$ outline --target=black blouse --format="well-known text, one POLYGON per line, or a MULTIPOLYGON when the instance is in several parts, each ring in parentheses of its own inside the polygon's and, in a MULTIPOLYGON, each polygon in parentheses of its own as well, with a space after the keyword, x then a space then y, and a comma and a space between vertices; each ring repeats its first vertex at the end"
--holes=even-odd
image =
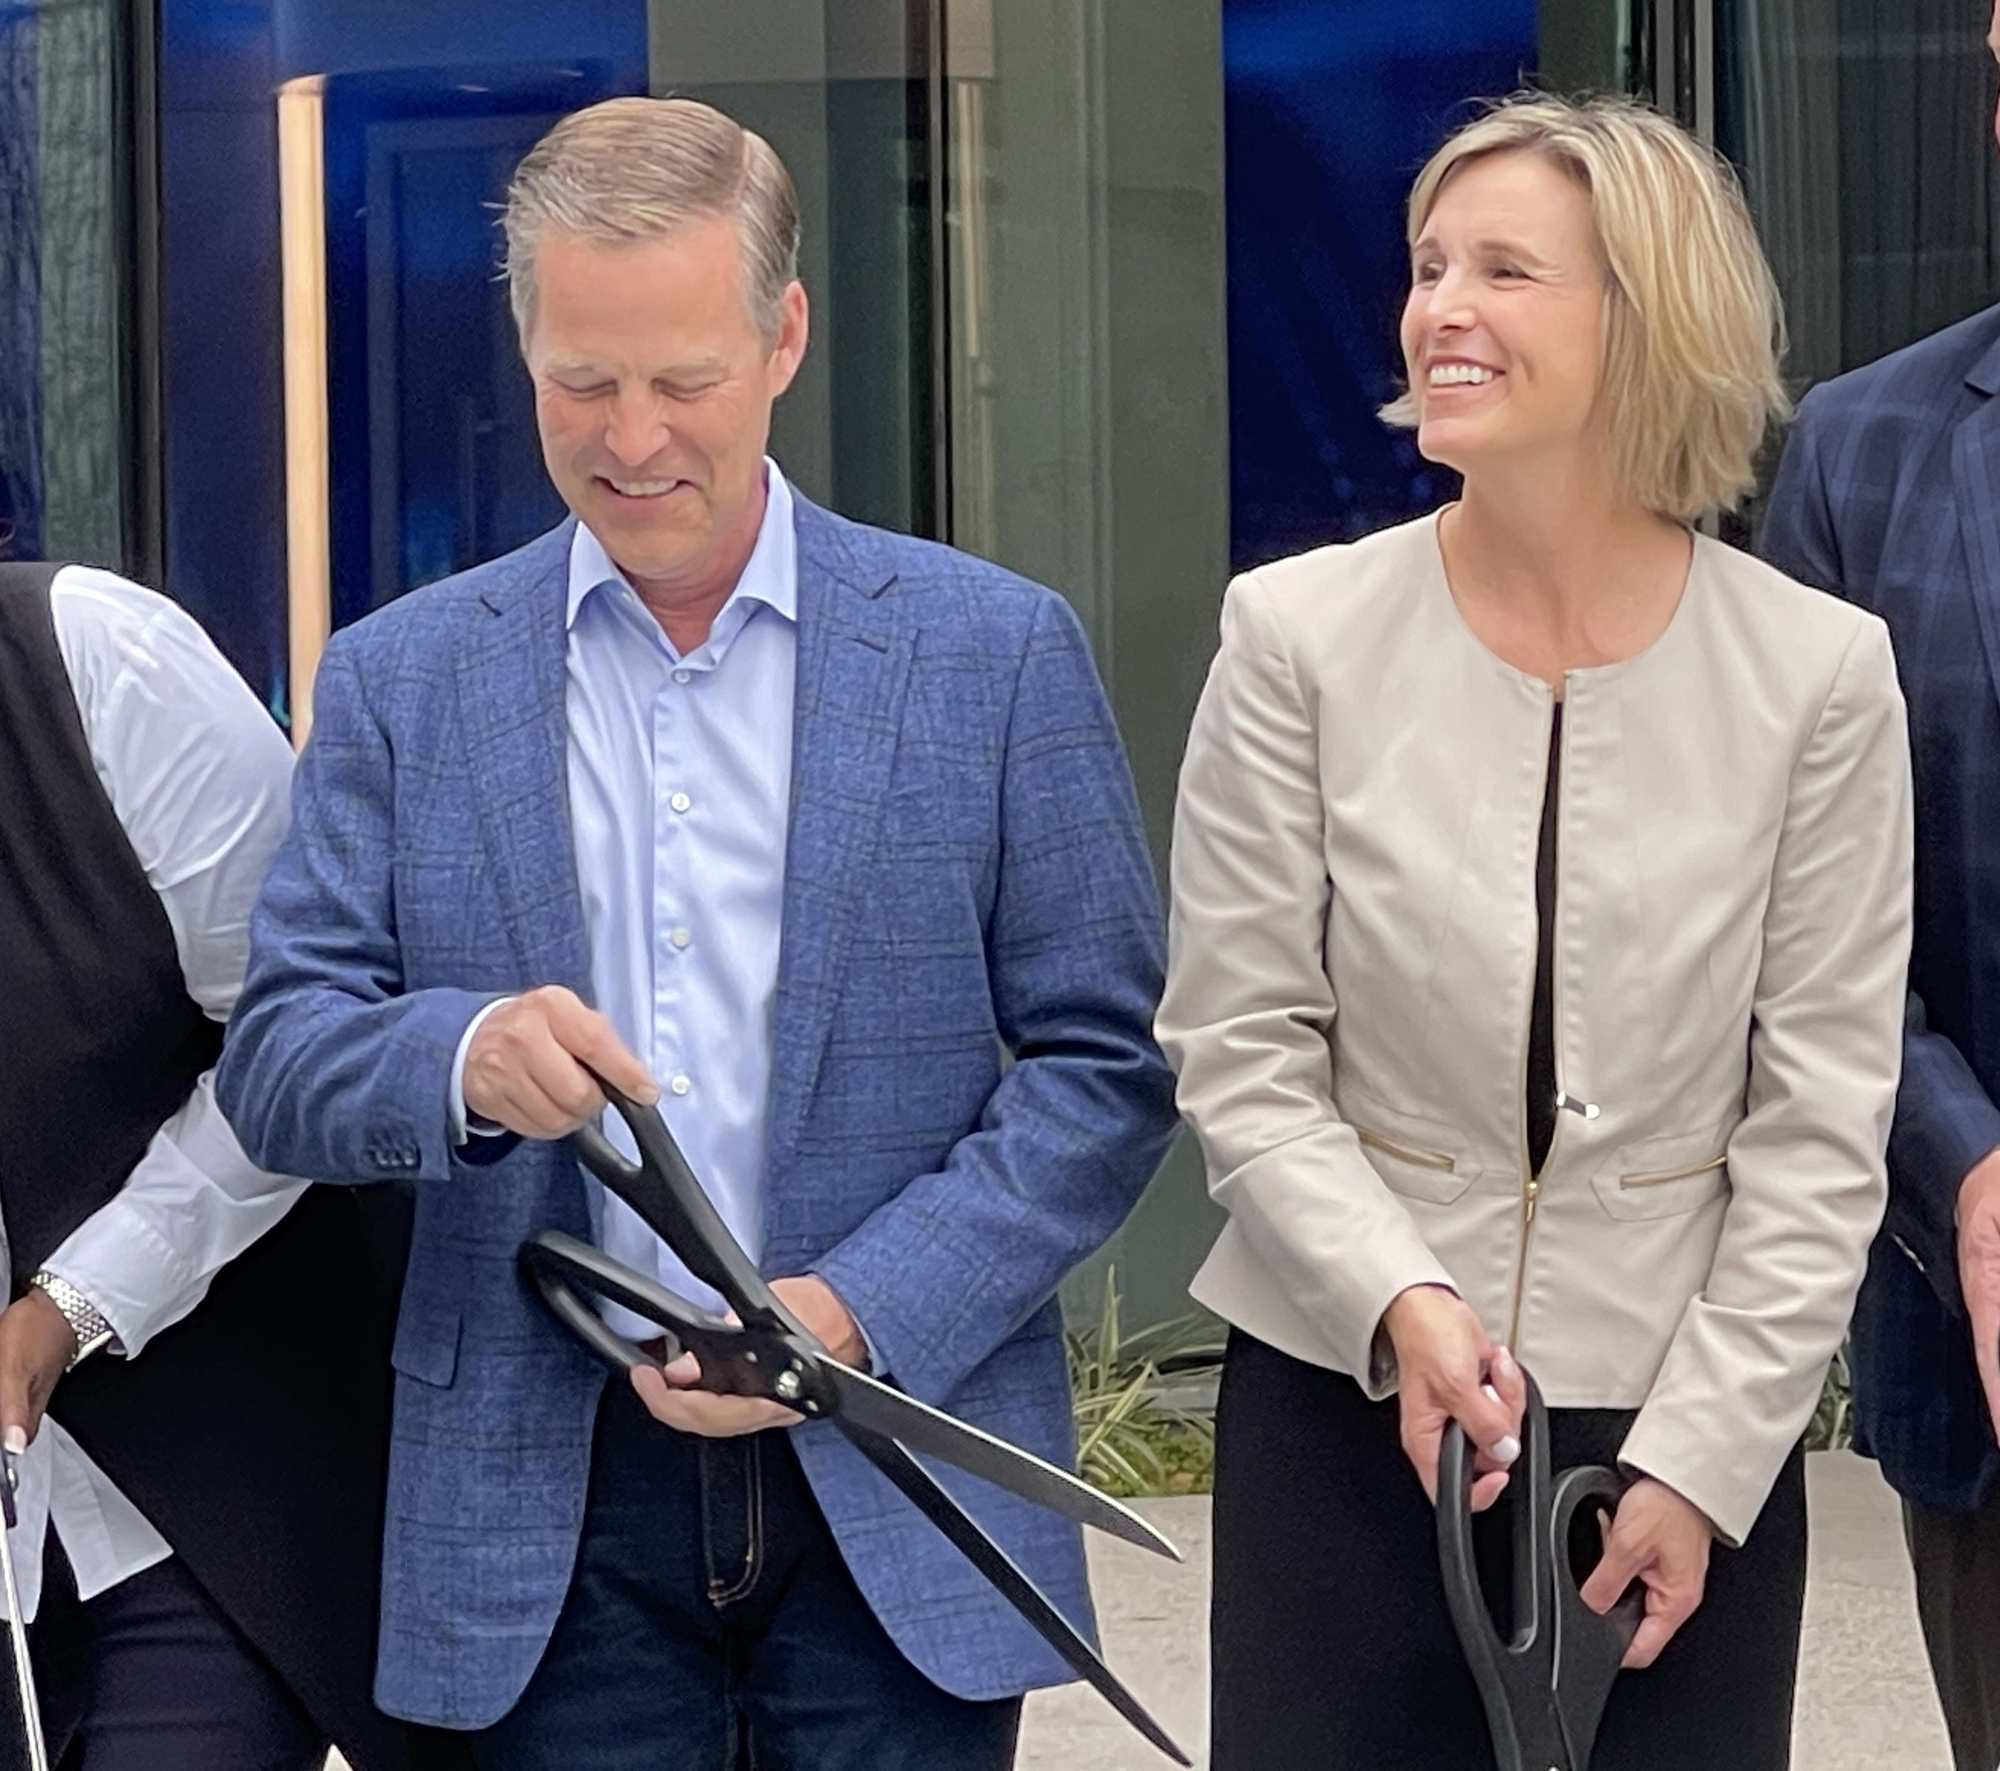
POLYGON ((1539 1176, 1552 1142, 1557 1108, 1557 1089, 1554 1050, 1553 1003, 1554 925, 1561 742, 1563 705, 1559 700, 1554 705, 1546 788, 1540 829, 1535 882, 1538 923, 1538 948, 1534 994, 1531 1008, 1526 1086, 1526 1120, 1531 1172, 1539 1176))

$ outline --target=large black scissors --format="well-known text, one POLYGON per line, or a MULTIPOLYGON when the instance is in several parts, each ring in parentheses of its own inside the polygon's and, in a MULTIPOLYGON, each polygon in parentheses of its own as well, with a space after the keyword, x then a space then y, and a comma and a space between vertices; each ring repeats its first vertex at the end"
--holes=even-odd
POLYGON ((1472 1535, 1473 1448, 1457 1421, 1449 1424, 1441 1447, 1436 1517, 1440 1558, 1450 1615, 1479 1691, 1492 1738, 1497 1771, 1587 1771, 1600 1723, 1622 1660, 1643 1617, 1643 1591, 1633 1586, 1605 1616, 1583 1602, 1574 1550, 1577 1532, 1595 1544, 1599 1511, 1614 1512, 1628 1482, 1605 1466, 1578 1466, 1552 1479, 1548 1417, 1540 1392, 1529 1377, 1522 1450, 1500 1504, 1510 1509, 1512 1634, 1503 1639, 1482 1590, 1472 1535))
POLYGON ((1069 1473, 835 1360, 773 1292, 700 1187, 657 1108, 641 1108, 600 1078, 598 1085, 633 1135, 641 1160, 631 1163, 592 1125, 577 1131, 572 1140, 582 1164, 646 1223, 700 1280, 725 1298, 735 1319, 713 1315, 576 1238, 550 1230, 521 1245, 520 1263, 555 1316, 604 1361, 621 1372, 661 1363, 610 1328, 584 1294, 622 1306, 659 1326, 701 1365, 699 1388, 721 1394, 763 1398, 834 1426, 967 1557, 1079 1676, 1092 1685, 1148 1740, 1182 1766, 1191 1762, 1030 1579, 912 1456, 912 1450, 940 1459, 1065 1516, 1177 1561, 1179 1552, 1143 1518, 1069 1473))

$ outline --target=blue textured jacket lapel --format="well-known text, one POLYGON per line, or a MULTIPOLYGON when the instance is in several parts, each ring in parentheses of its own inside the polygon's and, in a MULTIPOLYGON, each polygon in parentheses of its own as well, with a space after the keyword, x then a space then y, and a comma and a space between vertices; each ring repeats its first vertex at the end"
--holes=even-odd
POLYGON ((1971 587, 1989 667, 2000 691, 2000 397, 2000 342, 1996 344, 1966 376, 1966 385, 1981 397, 1978 406, 1958 423, 1952 438, 1954 492, 1971 581, 1971 587))
POLYGON ((791 1149, 801 1129, 830 1027, 843 958, 879 809, 888 790, 913 645, 884 592, 895 580, 893 565, 872 557, 864 532, 797 497, 798 627, 791 811, 782 912, 783 926, 773 1023, 773 1071, 769 1125, 773 1158, 791 1149))
POLYGON ((510 937, 525 985, 563 984, 589 1000, 589 956, 568 815, 566 711, 566 591, 571 521, 522 551, 518 573, 485 591, 465 634, 457 665, 461 726, 487 853, 492 863, 510 937))

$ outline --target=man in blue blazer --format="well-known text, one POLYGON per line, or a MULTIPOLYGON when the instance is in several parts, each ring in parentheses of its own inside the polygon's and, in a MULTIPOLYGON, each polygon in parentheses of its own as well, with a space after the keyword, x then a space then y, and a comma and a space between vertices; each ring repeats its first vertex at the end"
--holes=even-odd
POLYGON ((1852 1328, 1858 1438, 1903 1497, 1922 1621, 1959 1771, 1991 1771, 2000 1759, 2000 1467, 1993 1422, 2000 1419, 2000 967, 2000 306, 1808 393, 1784 454, 1759 546, 1790 575, 1853 599, 1889 622, 1910 713, 1917 810, 1915 935, 1902 1082, 1889 1150, 1890 1202, 1852 1328))
MULTIPOLYGON (((834 1352, 1051 1459, 1074 1456, 1056 1285, 1131 1207, 1172 1133, 1171 1078, 1149 1032, 1162 966, 1155 887, 1123 755, 1077 623, 1056 595, 950 550, 846 523, 796 495, 764 453, 771 411, 807 345, 793 191, 767 144, 701 104, 627 98, 567 118, 521 164, 507 206, 509 275, 549 470, 575 519, 514 554, 417 592, 334 638, 322 666, 291 828, 254 923, 252 967, 219 1079, 223 1102, 252 1154, 274 1171, 343 1181, 414 1178, 418 1216, 400 1324, 377 1701, 391 1713, 466 1731, 480 1767, 993 1768, 1011 1764, 1020 1693, 1066 1673, 1006 1603, 838 1437, 767 1404, 697 1391, 691 1361, 611 1385, 516 1276, 519 1243, 549 1227, 585 1236, 698 1300, 708 1295, 633 1215, 584 1178, 562 1137, 603 1110, 587 1066, 663 1110, 707 1190, 778 1289, 834 1352)), ((1089 1627, 1080 1543, 1069 1525, 979 1484, 952 1486, 1063 1611, 1089 1627)))

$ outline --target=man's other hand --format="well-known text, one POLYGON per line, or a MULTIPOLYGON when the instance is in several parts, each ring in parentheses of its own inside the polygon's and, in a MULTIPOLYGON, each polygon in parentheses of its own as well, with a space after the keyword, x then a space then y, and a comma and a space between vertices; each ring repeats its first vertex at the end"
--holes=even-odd
POLYGON ((17 1453, 36 1435, 51 1394, 77 1351, 76 1335, 58 1308, 40 1289, 32 1289, 0 1313, 0 1441, 17 1453))
MULTIPOLYGON (((667 1426, 702 1437, 727 1438, 795 1424, 803 1417, 777 1403, 762 1399, 721 1395, 698 1389, 700 1369, 694 1355, 684 1353, 663 1370, 643 1365, 631 1373, 632 1386, 650 1413, 667 1426)), ((814 1275, 773 1280, 772 1291, 839 1362, 860 1367, 866 1360, 866 1343, 854 1318, 831 1287, 814 1275)))
POLYGON ((1973 1346, 1989 1412, 1996 1434, 2000 1434, 2000 1149, 1978 1162, 1961 1183, 1956 1207, 1957 1255, 1961 1290, 1968 1313, 1973 1346))
POLYGON ((547 985, 501 1003, 480 1024, 467 1049, 463 1073, 464 1102, 468 1116, 486 1120, 528 1138, 550 1140, 566 1136, 601 1115, 606 1102, 591 1073, 596 1073, 643 1106, 657 1102, 660 1090, 639 1060, 626 1048, 608 1020, 566 988, 547 985))

